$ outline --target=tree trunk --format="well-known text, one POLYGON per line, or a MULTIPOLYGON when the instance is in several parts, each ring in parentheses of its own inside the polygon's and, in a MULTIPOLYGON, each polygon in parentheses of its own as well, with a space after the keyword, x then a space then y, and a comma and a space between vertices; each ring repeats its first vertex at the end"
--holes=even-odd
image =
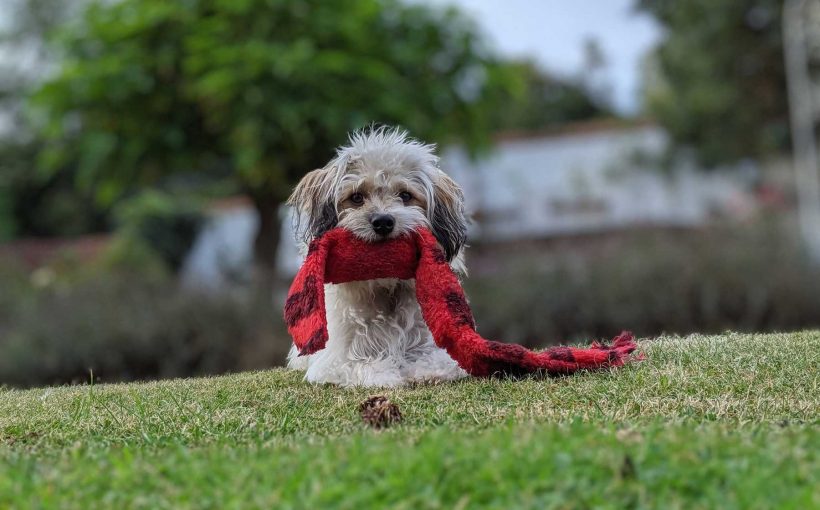
POLYGON ((277 255, 281 232, 281 223, 279 217, 279 208, 282 201, 273 195, 253 196, 252 198, 258 214, 259 222, 258 228, 254 242, 254 283, 271 292, 276 276, 276 269, 277 255))

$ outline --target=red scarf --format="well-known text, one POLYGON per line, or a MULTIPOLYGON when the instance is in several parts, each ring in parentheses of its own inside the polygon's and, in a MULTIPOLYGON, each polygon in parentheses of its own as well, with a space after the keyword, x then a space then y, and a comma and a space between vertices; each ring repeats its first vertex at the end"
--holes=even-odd
POLYGON ((561 346, 535 352, 518 345, 486 340, 476 332, 474 320, 458 279, 451 269, 433 234, 427 229, 418 229, 414 234, 376 243, 368 243, 357 238, 347 229, 335 228, 311 242, 306 259, 291 285, 285 308, 285 322, 301 355, 312 354, 324 348, 328 338, 324 291, 324 283, 334 284, 382 278, 416 279, 416 295, 424 319, 437 345, 445 350, 465 371, 474 376, 489 376, 497 374, 517 375, 542 371, 551 375, 572 373, 579 370, 622 366, 636 346, 631 333, 623 332, 609 346, 596 343, 585 349, 561 346))

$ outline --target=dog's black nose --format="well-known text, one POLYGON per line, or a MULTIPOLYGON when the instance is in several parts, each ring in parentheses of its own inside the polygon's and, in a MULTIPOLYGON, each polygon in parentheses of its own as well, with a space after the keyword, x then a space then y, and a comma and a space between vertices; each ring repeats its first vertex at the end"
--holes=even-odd
POLYGON ((372 218, 371 223, 375 232, 380 235, 385 236, 391 233, 394 227, 395 221, 393 216, 388 214, 377 214, 372 218))

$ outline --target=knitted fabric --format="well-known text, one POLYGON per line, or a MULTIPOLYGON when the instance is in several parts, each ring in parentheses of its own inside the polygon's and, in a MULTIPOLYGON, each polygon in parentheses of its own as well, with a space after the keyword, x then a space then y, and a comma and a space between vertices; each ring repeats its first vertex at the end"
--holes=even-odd
POLYGON ((445 350, 465 371, 474 376, 513 375, 542 372, 552 375, 567 374, 582 370, 621 366, 637 347, 630 332, 623 332, 608 345, 593 343, 589 348, 555 347, 536 352, 519 345, 486 340, 476 332, 474 319, 458 279, 451 269, 433 234, 422 227, 410 235, 375 243, 362 241, 343 228, 334 228, 311 242, 307 256, 290 289, 285 307, 286 324, 301 355, 312 354, 324 348, 328 338, 323 285, 384 278, 415 279, 416 296, 424 319, 437 345, 445 350))

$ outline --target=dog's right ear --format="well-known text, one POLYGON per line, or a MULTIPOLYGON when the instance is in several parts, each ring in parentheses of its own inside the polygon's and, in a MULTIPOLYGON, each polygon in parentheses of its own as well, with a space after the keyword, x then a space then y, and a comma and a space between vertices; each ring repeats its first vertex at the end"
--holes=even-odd
POLYGON ((333 228, 337 225, 338 220, 333 189, 333 181, 330 167, 314 170, 306 174, 298 184, 286 203, 293 207, 294 217, 294 229, 297 236, 302 238, 307 242, 333 228))
POLYGON ((463 192, 456 182, 443 172, 439 171, 438 180, 435 184, 431 223, 431 230, 445 252, 446 259, 449 263, 459 252, 465 244, 468 224, 465 212, 463 192))

